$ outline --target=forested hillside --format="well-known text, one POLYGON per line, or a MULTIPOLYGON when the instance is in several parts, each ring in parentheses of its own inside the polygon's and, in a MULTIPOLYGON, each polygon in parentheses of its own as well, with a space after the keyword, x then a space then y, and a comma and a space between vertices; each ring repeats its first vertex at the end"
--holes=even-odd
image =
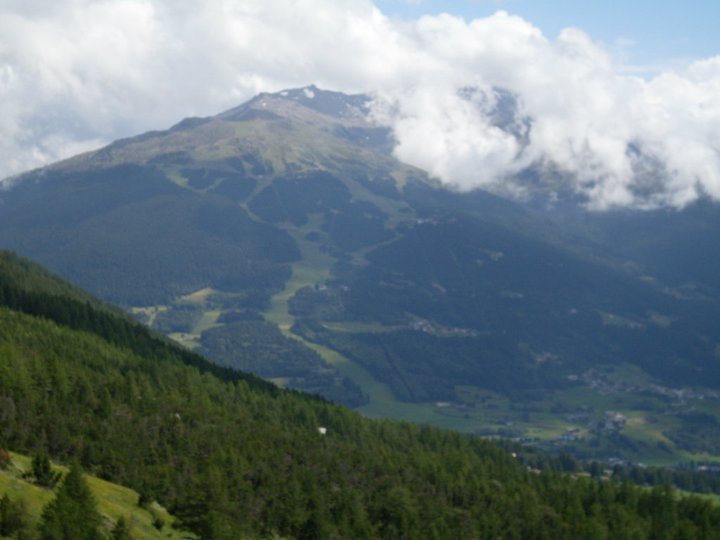
POLYGON ((720 509, 695 497, 679 498, 668 488, 643 489, 631 484, 528 471, 508 451, 478 438, 400 422, 367 420, 345 408, 303 394, 279 390, 257 378, 215 367, 200 357, 152 336, 146 329, 40 284, 21 287, 23 271, 1 272, 0 319, 0 447, 28 453, 47 452, 57 461, 79 460, 87 471, 136 489, 146 498, 155 498, 181 519, 183 525, 203 538, 228 539, 279 536, 301 538, 718 538, 720 509))

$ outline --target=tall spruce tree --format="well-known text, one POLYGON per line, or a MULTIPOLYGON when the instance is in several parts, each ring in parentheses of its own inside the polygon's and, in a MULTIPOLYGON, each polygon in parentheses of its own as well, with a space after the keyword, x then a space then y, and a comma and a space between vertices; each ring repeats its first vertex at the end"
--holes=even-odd
POLYGON ((45 507, 40 525, 40 539, 45 540, 98 540, 102 538, 100 531, 102 520, 96 506, 96 502, 83 478, 82 471, 79 465, 73 465, 58 491, 56 498, 45 507))
POLYGON ((130 525, 122 515, 117 521, 114 527, 111 532, 111 536, 112 540, 133 540, 133 536, 132 536, 130 531, 131 529, 130 525))
POLYGON ((53 471, 51 465, 49 457, 45 454, 39 454, 34 456, 32 464, 32 475, 34 478, 37 485, 51 489, 53 489, 61 478, 61 474, 53 471))
POLYGON ((27 512, 25 504, 23 500, 11 501, 7 493, 0 500, 0 537, 16 537, 25 530, 27 523, 27 512))

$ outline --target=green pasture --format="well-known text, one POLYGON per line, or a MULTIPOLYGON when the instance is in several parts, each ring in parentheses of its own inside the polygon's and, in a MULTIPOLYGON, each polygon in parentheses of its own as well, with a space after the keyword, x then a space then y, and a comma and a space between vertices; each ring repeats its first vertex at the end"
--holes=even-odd
MULTIPOLYGON (((138 506, 139 494, 133 490, 86 474, 85 479, 96 500, 98 509, 110 529, 120 517, 124 517, 127 523, 131 525, 131 533, 135 538, 176 540, 196 538, 192 534, 172 528, 175 518, 155 502, 147 509, 138 506), (154 527, 153 522, 165 524, 160 528, 154 527)), ((24 500, 31 524, 39 522, 44 506, 54 499, 54 491, 34 485, 22 476, 31 469, 32 458, 11 452, 11 464, 6 470, 0 470, 0 495, 7 494, 12 501, 24 500)), ((65 474, 69 471, 66 467, 53 464, 53 470, 65 474)))

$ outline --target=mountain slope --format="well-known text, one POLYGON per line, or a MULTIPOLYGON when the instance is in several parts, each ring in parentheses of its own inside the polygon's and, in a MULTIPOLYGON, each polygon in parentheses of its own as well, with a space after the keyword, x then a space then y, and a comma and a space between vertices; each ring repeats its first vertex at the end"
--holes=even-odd
POLYGON ((423 173, 391 157, 392 136, 367 118, 368 99, 310 88, 263 95, 215 117, 184 120, 169 130, 141 135, 28 174, 0 196, 0 243, 30 256, 101 297, 122 303, 148 324, 225 365, 252 370, 282 385, 317 393, 359 408, 368 415, 389 415, 475 431, 538 439, 549 446, 571 444, 578 454, 660 461, 706 458, 720 437, 720 345, 714 323, 720 315, 720 298, 712 240, 720 230, 719 210, 711 204, 669 217, 660 213, 590 215, 571 205, 520 204, 480 191, 462 195, 440 187, 423 173), (685 443, 687 423, 711 436, 704 442, 685 443), (627 419, 606 430, 612 411, 627 419), (683 234, 654 236, 654 231, 679 229, 683 234), (696 247, 690 238, 704 238, 696 247))
POLYGON ((99 301, 96 297, 62 279, 40 266, 18 256, 14 253, 6 251, 0 251, 0 285, 4 287, 11 287, 17 291, 35 294, 43 294, 63 296, 81 303, 88 303, 96 308, 108 310, 117 315, 125 313, 110 304, 99 301))
MULTIPOLYGON (((0 440, 8 447, 26 452, 48 452, 57 460, 77 459, 98 476, 131 486, 147 498, 157 498, 200 537, 218 539, 275 535, 320 538, 409 538, 490 537, 557 538, 587 537, 593 530, 608 530, 611 537, 657 537, 710 538, 720 525, 720 511, 709 503, 693 497, 677 500, 669 490, 644 490, 636 487, 527 471, 505 451, 479 439, 403 423, 367 420, 348 410, 298 393, 272 392, 250 376, 224 381, 183 362, 184 351, 172 346, 163 356, 137 354, 141 346, 130 338, 122 349, 94 331, 81 330, 0 306, 0 440)), ((109 324, 124 325, 124 319, 109 319, 109 324)))
MULTIPOLYGON (((133 538, 154 539, 186 539, 190 537, 187 532, 181 532, 171 527, 174 518, 156 503, 142 507, 138 504, 139 494, 133 490, 93 477, 85 476, 85 480, 96 500, 98 509, 103 519, 105 528, 110 530, 121 517, 129 524, 130 532, 133 538)), ((54 497, 53 490, 37 486, 23 476, 31 469, 32 459, 27 456, 13 454, 9 465, 4 469, 0 469, 0 493, 6 494, 14 504, 20 504, 25 510, 26 530, 34 530, 40 521, 43 509, 54 497)), ((54 466, 53 471, 62 474, 67 474, 67 467, 54 466)))

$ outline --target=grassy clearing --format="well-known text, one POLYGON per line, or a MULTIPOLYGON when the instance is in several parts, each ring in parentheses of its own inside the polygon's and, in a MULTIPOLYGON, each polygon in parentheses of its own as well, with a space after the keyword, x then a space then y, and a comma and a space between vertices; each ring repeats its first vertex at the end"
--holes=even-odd
POLYGON ((205 331, 213 327, 217 326, 218 320, 223 311, 217 310, 208 310, 203 313, 203 315, 194 328, 192 334, 199 336, 205 331))
POLYGON ((674 446, 671 440, 664 435, 662 430, 664 426, 656 422, 651 422, 642 416, 634 417, 631 416, 622 431, 622 433, 634 439, 641 440, 652 444, 663 443, 671 447, 674 446))
POLYGON ((181 187, 185 188, 189 185, 188 179, 183 176, 177 171, 167 171, 166 176, 170 181, 181 187))
POLYGON ((213 295, 218 293, 218 291, 212 288, 204 288, 184 296, 179 297, 178 300, 189 303, 197 304, 201 304, 207 301, 209 297, 213 295))
POLYGON ((137 307, 130 308, 130 312, 135 315, 142 315, 144 318, 144 323, 149 326, 153 325, 158 314, 167 311, 169 306, 161 305, 159 306, 137 307))
MULTIPOLYGON (((147 509, 137 506, 138 493, 128 488, 87 475, 85 479, 97 502, 98 509, 110 528, 122 515, 132 527, 131 532, 135 538, 176 540, 196 538, 192 535, 172 528, 172 524, 175 520, 166 510, 155 502, 147 509), (160 531, 152 523, 157 520, 165 524, 160 531)), ((31 469, 31 458, 13 452, 11 466, 6 470, 0 470, 0 494, 7 493, 12 500, 24 500, 32 524, 39 522, 44 506, 54 499, 54 492, 37 486, 22 478, 23 474, 31 469)), ((54 465, 53 469, 64 474, 69 471, 66 467, 54 465)))
POLYGON ((691 492, 683 490, 676 489, 675 492, 678 498, 682 498, 692 496, 699 497, 703 499, 707 500, 711 502, 717 506, 720 506, 720 495, 714 494, 708 494, 691 492))
POLYGON ((193 328, 186 332, 174 332, 167 334, 170 338, 183 346, 192 350, 198 347, 201 334, 205 331, 217 325, 222 311, 217 309, 204 309, 210 303, 213 296, 224 293, 211 288, 204 288, 186 295, 178 297, 171 305, 163 305, 131 308, 131 314, 142 315, 143 321, 147 326, 153 327, 159 314, 167 312, 174 309, 179 305, 183 306, 192 305, 202 309, 202 315, 193 328))
POLYGON ((42 510, 46 504, 52 500, 54 496, 52 492, 29 483, 22 478, 22 474, 30 468, 31 459, 24 457, 17 454, 11 453, 12 459, 10 467, 6 470, 0 471, 0 494, 7 494, 13 500, 17 500, 21 499, 25 501, 28 512, 32 520, 39 520, 42 510))
POLYGON ((191 350, 193 350, 199 347, 199 335, 195 334, 183 333, 171 333, 167 336, 179 344, 191 350))
POLYGON ((712 454, 705 452, 692 453, 683 450, 680 454, 682 461, 689 461, 704 462, 711 463, 720 464, 720 455, 716 454, 712 454))
POLYGON ((287 232, 291 234, 296 241, 301 252, 302 256, 300 261, 292 265, 292 274, 283 290, 272 297, 270 307, 264 314, 266 319, 276 324, 283 330, 288 330, 294 322, 294 317, 289 313, 288 302, 300 288, 307 286, 312 286, 329 280, 331 276, 331 269, 337 259, 321 251, 318 244, 305 239, 306 234, 319 228, 322 217, 319 213, 310 216, 307 224, 301 228, 287 227, 287 232))
POLYGON ((526 430, 527 436, 534 439, 549 441, 558 439, 571 429, 580 429, 579 425, 568 422, 551 414, 535 414, 532 422, 525 422, 521 424, 526 430))
POLYGON ((296 263, 293 267, 293 272, 291 277, 288 281, 284 290, 272 297, 270 307, 264 314, 266 319, 285 329, 290 328, 294 322, 294 317, 289 313, 288 302, 300 288, 322 282, 329 278, 329 272, 314 267, 296 263))
POLYGON ((323 323, 324 327, 330 330, 338 332, 355 333, 383 333, 395 331, 405 328, 400 326, 387 326, 376 323, 344 322, 327 322, 323 323))

